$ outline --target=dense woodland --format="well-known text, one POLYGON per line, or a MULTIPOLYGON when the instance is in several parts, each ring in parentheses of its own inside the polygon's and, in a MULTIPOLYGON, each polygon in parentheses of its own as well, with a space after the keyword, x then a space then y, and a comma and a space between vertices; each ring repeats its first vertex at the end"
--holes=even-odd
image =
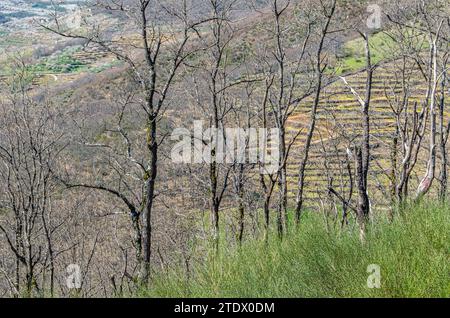
MULTIPOLYGON (((0 85, 0 295, 4 297, 83 297, 174 296, 163 288, 181 288, 174 295, 219 296, 211 280, 199 281, 199 274, 209 263, 208 271, 222 273, 240 263, 238 254, 255 256, 259 263, 276 264, 267 255, 278 255, 280 264, 304 265, 305 259, 321 263, 314 249, 326 251, 325 241, 333 242, 332 250, 341 252, 338 264, 357 258, 345 249, 350 245, 362 254, 372 250, 371 240, 385 239, 395 246, 395 240, 407 240, 408 234, 396 236, 390 226, 401 228, 410 223, 420 241, 439 255, 429 269, 448 262, 448 194, 448 139, 450 131, 450 114, 447 107, 449 65, 450 7, 448 1, 428 0, 380 1, 375 5, 366 1, 328 0, 272 0, 250 1, 228 0, 94 0, 81 3, 77 23, 69 23, 65 13, 57 10, 46 20, 35 20, 32 28, 59 41, 56 47, 41 47, 30 52, 8 52, 0 85), (172 136, 177 127, 191 132, 199 120, 207 128, 276 129, 277 169, 268 171, 264 162, 223 162, 219 160, 179 163, 173 161, 174 146, 185 136, 172 136), (82 73, 82 60, 100 57, 111 57, 111 66, 94 73, 82 73), (65 58, 64 63, 43 63, 41 59, 76 44, 83 50, 65 58), (182 291, 191 281, 202 288, 198 293, 182 291), (41 81, 50 64, 55 83, 41 81), (293 250, 302 250, 297 259, 282 256, 293 250), (414 215, 416 209, 423 215, 435 214, 433 221, 414 215), (64 82, 64 73, 84 75, 64 82), (414 222, 402 218, 412 213, 414 222), (426 207, 430 201, 439 206, 426 207)), ((259 286, 276 296, 323 295, 309 292, 308 280, 291 289, 301 291, 291 293, 287 277, 283 287, 259 286)), ((188 144, 206 146, 208 157, 217 159, 218 151, 211 135, 204 134, 200 141, 188 136, 188 144)), ((256 274, 249 270, 239 286, 257 284, 256 274)), ((250 134, 244 136, 244 153, 250 153, 250 134)), ((238 287, 236 296, 259 296, 238 287)), ((438 295, 450 295, 448 288, 438 295)))

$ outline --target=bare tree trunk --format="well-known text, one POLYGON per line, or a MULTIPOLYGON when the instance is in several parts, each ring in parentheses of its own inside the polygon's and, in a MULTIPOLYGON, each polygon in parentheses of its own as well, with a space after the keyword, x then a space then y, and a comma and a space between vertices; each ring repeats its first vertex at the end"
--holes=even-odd
POLYGON ((396 193, 396 187, 398 182, 397 177, 397 167, 398 147, 399 133, 398 126, 396 126, 396 130, 395 130, 391 147, 390 155, 391 165, 390 178, 391 188, 390 192, 391 196, 391 203, 395 203, 397 199, 396 193))
POLYGON ((367 76, 365 98, 362 108, 363 130, 363 141, 361 149, 358 149, 356 154, 357 160, 357 178, 359 197, 358 210, 358 214, 362 235, 364 234, 366 224, 369 218, 370 210, 370 203, 368 193, 368 176, 370 161, 370 119, 369 110, 371 98, 373 71, 371 60, 371 56, 369 44, 369 37, 366 33, 364 37, 365 41, 365 47, 367 63, 366 68, 367 76))
POLYGON ((370 202, 368 192, 368 176, 370 161, 370 120, 369 109, 370 105, 373 75, 373 67, 371 61, 371 56, 369 44, 369 35, 360 33, 365 41, 366 65, 366 69, 367 75, 365 89, 365 96, 364 101, 360 96, 347 82, 343 76, 341 78, 351 92, 357 99, 361 107, 363 136, 361 146, 357 146, 355 150, 356 180, 358 195, 358 203, 356 208, 357 218, 360 228, 362 241, 365 237, 366 224, 369 219, 370 209, 370 202))
POLYGON ((140 276, 143 285, 148 284, 150 277, 152 238, 152 212, 154 201, 155 183, 156 183, 158 164, 157 122, 158 110, 155 110, 154 99, 156 88, 156 70, 155 63, 157 56, 152 57, 152 52, 149 43, 147 28, 148 28, 147 9, 150 1, 146 0, 141 2, 141 38, 144 49, 146 63, 149 68, 149 81, 145 85, 146 111, 148 115, 146 131, 146 144, 148 153, 150 157, 149 162, 149 169, 151 170, 146 172, 145 191, 145 206, 142 218, 143 222, 142 237, 143 256, 142 260, 140 276))
POLYGON ((279 138, 280 142, 279 149, 279 158, 280 166, 278 174, 278 181, 279 201, 277 207, 277 231, 280 238, 282 238, 284 231, 287 231, 287 181, 286 160, 285 162, 286 154, 285 129, 284 124, 279 125, 279 138))
POLYGON ((440 185, 439 196, 442 201, 445 201, 447 196, 448 183, 448 179, 447 170, 448 164, 447 144, 449 133, 450 127, 450 123, 448 123, 446 128, 444 125, 445 96, 446 80, 446 73, 445 64, 444 62, 443 71, 443 78, 441 82, 441 92, 439 108, 439 124, 440 144, 441 160, 440 175, 439 179, 440 181, 440 185))
POLYGON ((146 194, 145 207, 143 215, 143 229, 142 233, 143 253, 143 262, 141 270, 141 278, 144 283, 148 283, 150 275, 150 268, 152 241, 152 212, 154 200, 155 185, 157 176, 158 162, 158 146, 156 138, 156 119, 152 115, 149 119, 147 142, 148 149, 151 155, 150 164, 150 171, 146 185, 146 194))
POLYGON ((296 198, 295 216, 297 225, 299 224, 304 200, 304 191, 305 173, 312 141, 315 129, 317 112, 320 100, 322 88, 323 75, 327 65, 322 64, 323 60, 322 53, 325 39, 328 33, 328 30, 335 12, 336 6, 336 1, 333 1, 329 13, 328 13, 326 8, 324 9, 327 19, 325 24, 322 30, 319 45, 316 54, 316 86, 314 102, 311 111, 309 125, 304 148, 303 157, 299 167, 298 188, 296 198))
POLYGON ((274 32, 276 39, 276 53, 274 53, 277 62, 278 70, 278 81, 279 89, 274 113, 279 134, 279 151, 280 165, 277 179, 278 189, 277 222, 277 231, 280 238, 282 237, 286 226, 286 208, 287 194, 286 173, 285 156, 286 152, 285 131, 284 106, 283 104, 285 96, 285 57, 286 57, 283 44, 283 39, 281 21, 281 17, 290 4, 288 1, 282 9, 279 6, 278 0, 274 0, 272 6, 275 22, 275 28, 274 32))
POLYGON ((341 224, 341 228, 348 224, 348 218, 349 202, 351 202, 353 196, 354 186, 353 176, 352 169, 350 161, 350 151, 348 148, 348 152, 346 156, 346 168, 349 178, 349 192, 348 196, 347 201, 343 202, 343 214, 341 224))
POLYGON ((370 206, 369 197, 368 197, 366 180, 364 178, 365 173, 364 158, 362 149, 358 147, 356 150, 356 162, 357 182, 358 194, 357 217, 360 228, 360 237, 363 242, 365 238, 366 225, 369 219, 370 206))
POLYGON ((45 234, 47 242, 48 253, 49 257, 50 269, 50 296, 53 297, 54 295, 54 286, 55 266, 54 251, 53 247, 51 234, 47 222, 47 221, 45 216, 43 212, 41 216, 42 217, 42 221, 45 234))
POLYGON ((367 73, 366 92, 364 104, 362 112, 363 114, 363 134, 362 157, 362 178, 365 192, 363 196, 365 201, 363 205, 365 206, 364 210, 360 212, 364 214, 369 214, 369 207, 368 202, 369 202, 367 190, 368 190, 368 176, 370 160, 370 121, 369 110, 371 97, 372 83, 373 71, 371 61, 370 51, 369 46, 369 39, 367 34, 366 37, 366 47, 367 69, 367 73))
POLYGON ((238 204, 239 221, 238 238, 239 243, 242 244, 244 232, 245 220, 245 215, 244 194, 244 166, 243 164, 239 164, 238 178, 237 183, 238 204))
MULTIPOLYGON (((437 58, 438 50, 437 46, 437 42, 440 32, 438 31, 436 36, 434 40, 430 40, 431 49, 430 50, 430 63, 432 70, 431 88, 430 103, 429 111, 430 121, 429 156, 427 166, 426 174, 421 181, 418 187, 416 195, 416 200, 422 197, 427 194, 430 189, 435 178, 436 162, 436 94, 438 81, 437 58)), ((430 33, 430 38, 432 36, 430 33)))
MULTIPOLYGON (((15 284, 15 288, 17 291, 17 297, 21 296, 20 295, 21 289, 20 279, 21 281, 21 262, 19 257, 15 252, 15 284)), ((19 218, 16 218, 15 237, 15 250, 18 251, 20 250, 20 235, 21 231, 19 221, 20 223, 19 218)))
MULTIPOLYGON (((267 177, 264 173, 264 162, 260 162, 259 171, 260 184, 263 191, 264 197, 263 209, 265 226, 265 232, 264 234, 266 244, 269 238, 270 222, 270 204, 274 188, 276 182, 274 176, 270 173, 267 177)), ((267 120, 267 106, 269 95, 269 91, 273 84, 274 78, 270 77, 269 79, 266 79, 265 86, 265 92, 262 103, 261 107, 262 119, 262 128, 266 130, 268 129, 267 120)), ((268 142, 266 135, 265 137, 265 141, 268 142)), ((265 149, 260 149, 260 151, 265 151, 265 149)))

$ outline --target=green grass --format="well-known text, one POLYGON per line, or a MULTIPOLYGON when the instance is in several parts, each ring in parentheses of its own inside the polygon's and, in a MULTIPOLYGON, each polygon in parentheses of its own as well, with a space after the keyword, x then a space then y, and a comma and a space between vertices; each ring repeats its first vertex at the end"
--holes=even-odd
MULTIPOLYGON (((366 65, 365 48, 365 44, 363 39, 359 37, 353 40, 346 42, 343 49, 343 54, 337 60, 337 64, 338 65, 329 70, 334 72, 338 75, 363 69, 366 65)), ((394 59, 399 51, 398 45, 389 34, 389 31, 382 31, 372 34, 369 38, 369 45, 371 53, 372 64, 373 64, 394 59)), ((412 47, 413 47, 418 51, 426 51, 429 47, 426 41, 424 43, 424 34, 414 36, 413 33, 409 34, 412 47)))
POLYGON ((81 49, 78 47, 71 47, 66 49, 60 54, 48 58, 44 58, 37 64, 31 66, 30 71, 35 74, 46 74, 50 73, 53 74, 74 73, 82 70, 86 68, 86 65, 82 62, 73 57, 73 54, 81 49))
POLYGON ((205 256, 205 261, 195 266, 188 280, 185 270, 176 268, 155 275, 150 289, 142 290, 135 296, 146 297, 450 297, 450 207, 446 204, 421 204, 407 208, 392 221, 384 216, 379 216, 373 221, 367 234, 366 244, 360 243, 357 227, 353 225, 342 231, 338 227, 327 230, 323 216, 318 213, 305 214, 299 229, 290 234, 281 242, 273 235, 268 245, 261 241, 248 241, 239 249, 227 249, 222 247, 216 257, 214 253, 205 256), (370 274, 366 271, 371 264, 379 264, 381 271, 381 289, 371 289, 367 287, 367 280, 370 274))
MULTIPOLYGON (((338 65, 334 70, 338 75, 341 74, 358 70, 364 68, 366 64, 365 49, 365 44, 363 38, 357 38, 357 39, 349 41, 345 44, 343 51, 343 56, 338 59, 338 65)), ((369 46, 370 44, 372 63, 374 64, 387 59, 392 58, 392 54, 394 45, 394 41, 384 32, 380 32, 372 35, 369 39, 369 46)))

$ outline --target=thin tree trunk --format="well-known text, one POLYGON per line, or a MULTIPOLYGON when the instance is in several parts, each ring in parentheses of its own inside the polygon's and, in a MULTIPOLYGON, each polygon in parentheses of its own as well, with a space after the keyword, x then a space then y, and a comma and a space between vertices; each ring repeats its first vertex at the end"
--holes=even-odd
POLYGON ((44 211, 42 214, 42 218, 43 226, 47 242, 47 246, 49 255, 50 263, 50 296, 53 297, 54 295, 54 275, 55 271, 54 256, 53 244, 52 243, 51 234, 48 227, 46 217, 45 219, 44 211))
POLYGON ((147 147, 151 157, 150 160, 150 170, 146 184, 146 192, 145 207, 143 217, 143 229, 142 233, 143 253, 143 262, 141 270, 141 278, 143 284, 148 284, 150 276, 150 272, 151 268, 150 264, 151 260, 152 236, 152 212, 154 200, 155 186, 158 170, 158 146, 156 138, 157 125, 155 116, 150 115, 147 131, 147 147))
POLYGON ((444 66, 444 76, 441 83, 441 91, 439 113, 439 119, 440 141, 441 162, 440 175, 440 185, 439 196, 442 201, 445 201, 447 196, 448 181, 447 170, 448 163, 446 146, 448 137, 449 129, 444 126, 444 120, 445 98, 445 94, 446 78, 445 73, 446 71, 444 66))
POLYGON ((308 131, 305 144, 303 157, 299 168, 298 189, 296 199, 295 215, 297 225, 299 224, 304 201, 304 190, 305 172, 309 157, 309 154, 316 124, 316 117, 321 95, 323 76, 326 66, 322 66, 322 53, 325 39, 328 33, 328 30, 335 12, 336 6, 336 1, 333 1, 330 13, 328 14, 326 23, 322 31, 321 37, 317 51, 316 58, 316 88, 314 101, 311 112, 308 131))
POLYGON ((279 171, 278 182, 279 200, 277 208, 277 229, 279 237, 282 238, 285 231, 287 231, 287 178, 285 158, 286 156, 285 131, 284 124, 279 126, 280 141, 280 145, 279 149, 280 151, 279 156, 281 165, 279 171))
POLYGON ((431 44, 431 54, 432 76, 430 102, 429 117, 430 115, 430 129, 429 152, 429 156, 428 160, 426 173, 419 185, 416 196, 416 200, 422 197, 427 194, 431 187, 435 178, 436 162, 436 104, 436 94, 438 78, 437 71, 437 40, 433 40, 431 44))
POLYGON ((244 194, 244 185, 243 181, 244 175, 244 165, 240 163, 239 167, 238 180, 238 190, 237 188, 239 204, 238 205, 239 220, 238 239, 239 243, 242 244, 244 231, 245 222, 245 215, 244 194))
POLYGON ((357 172, 359 200, 357 208, 357 212, 360 224, 361 232, 361 238, 364 239, 364 234, 366 229, 366 225, 369 219, 370 209, 370 203, 368 193, 368 176, 370 161, 370 119, 369 110, 371 98, 373 75, 373 69, 371 61, 371 56, 369 44, 369 36, 365 34, 365 47, 367 64, 366 67, 367 74, 366 85, 365 99, 362 106, 363 132, 363 141, 361 149, 358 149, 356 154, 357 160, 357 172))

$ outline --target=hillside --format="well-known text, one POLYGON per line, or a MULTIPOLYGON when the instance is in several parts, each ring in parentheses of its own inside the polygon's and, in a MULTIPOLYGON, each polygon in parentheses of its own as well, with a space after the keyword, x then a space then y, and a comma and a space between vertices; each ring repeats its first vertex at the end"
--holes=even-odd
POLYGON ((0 2, 0 232, 0 298, 188 297, 449 297, 450 232, 448 140, 450 136, 450 112, 448 105, 450 66, 450 7, 446 1, 405 0, 401 2, 357 0, 98 0, 38 1, 8 0, 0 2), (372 270, 381 269, 381 285, 367 286, 372 270))
MULTIPOLYGON (((346 167, 347 150, 352 140, 361 136, 360 104, 341 79, 336 80, 324 89, 323 97, 318 110, 318 122, 317 133, 314 138, 310 165, 308 169, 306 180, 307 186, 306 190, 310 205, 317 205, 327 192, 330 178, 334 178, 336 187, 341 188, 343 192, 348 191, 349 182, 346 167), (332 172, 328 175, 324 174, 325 164, 332 172)), ((390 156, 392 150, 393 138, 397 125, 392 103, 395 97, 399 97, 402 92, 402 79, 398 59, 378 66, 374 73, 370 111, 372 135, 372 148, 371 163, 373 167, 371 174, 373 201, 374 207, 384 207, 390 204, 390 176, 392 163, 390 156)), ((411 103, 417 102, 420 106, 426 95, 426 87, 423 82, 423 76, 416 64, 411 64, 408 77, 412 94, 408 97, 411 103)), ((300 128, 306 130, 312 98, 302 104, 296 112, 290 117, 288 127, 291 140, 300 128)), ((289 163, 289 176, 292 181, 292 189, 296 188, 299 160, 303 150, 304 138, 300 137, 295 143, 289 163)), ((362 71, 345 77, 348 84, 363 97, 365 93, 366 73, 362 71)), ((419 156, 418 168, 411 186, 416 188, 420 177, 425 171, 428 150, 424 148, 419 156)), ((450 112, 445 109, 445 116, 449 119, 450 112)), ((291 195, 296 195, 293 189, 291 195)))

